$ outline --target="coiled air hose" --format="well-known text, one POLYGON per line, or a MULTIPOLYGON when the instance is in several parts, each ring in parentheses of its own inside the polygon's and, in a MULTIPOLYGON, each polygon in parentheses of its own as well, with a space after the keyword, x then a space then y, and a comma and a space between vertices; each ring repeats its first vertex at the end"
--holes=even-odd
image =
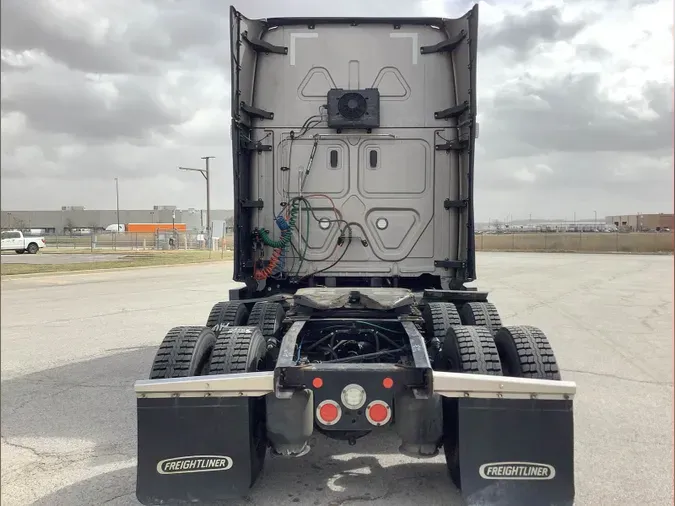
POLYGON ((285 249, 290 243, 292 236, 292 229, 295 225, 295 223, 299 210, 299 200, 294 200, 291 204, 289 218, 284 229, 284 224, 278 222, 285 219, 279 215, 276 219, 277 223, 282 231, 280 240, 274 241, 266 230, 260 229, 258 232, 263 243, 267 246, 275 248, 285 249))
POLYGON ((281 230, 281 238, 276 241, 272 239, 267 231, 259 228, 258 233, 263 243, 267 246, 274 248, 271 256, 266 266, 262 269, 256 269, 254 273, 255 279, 260 281, 266 279, 273 274, 282 256, 290 243, 292 236, 292 230, 295 224, 299 210, 299 200, 293 200, 290 205, 289 219, 287 221, 280 215, 274 219, 281 230))

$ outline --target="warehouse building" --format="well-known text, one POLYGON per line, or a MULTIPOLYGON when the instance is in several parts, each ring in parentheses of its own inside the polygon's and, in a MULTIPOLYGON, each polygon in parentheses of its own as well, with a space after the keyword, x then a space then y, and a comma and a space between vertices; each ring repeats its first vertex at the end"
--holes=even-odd
MULTIPOLYGON (((90 210, 80 206, 63 206, 60 211, 0 211, 0 225, 3 230, 12 229, 19 229, 47 235, 62 235, 100 233, 110 226, 117 223, 117 210, 90 210)), ((155 206, 150 210, 119 210, 119 220, 120 224, 139 223, 184 223, 188 231, 194 233, 203 232, 206 228, 206 210, 194 209, 181 210, 174 206, 155 206)), ((221 230, 223 221, 228 227, 232 226, 233 210, 211 210, 211 220, 213 224, 214 234, 221 230)))
POLYGON ((607 216, 605 221, 609 225, 613 225, 624 231, 642 232, 653 231, 671 231, 675 229, 675 215, 672 213, 660 213, 656 214, 641 214, 625 215, 607 216))

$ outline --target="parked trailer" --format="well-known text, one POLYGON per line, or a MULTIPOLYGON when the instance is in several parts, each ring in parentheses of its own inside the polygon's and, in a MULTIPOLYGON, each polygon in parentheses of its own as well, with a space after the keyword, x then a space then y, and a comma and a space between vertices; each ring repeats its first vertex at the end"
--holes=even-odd
POLYGON ((443 450, 449 473, 468 505, 572 505, 574 498, 573 382, 563 381, 545 332, 529 325, 505 325, 487 293, 465 286, 476 279, 474 236, 473 185, 476 126, 478 6, 459 18, 291 18, 249 19, 230 9, 233 167, 235 186, 234 279, 246 286, 230 291, 229 300, 215 303, 204 325, 173 327, 156 352, 149 379, 136 382, 138 435, 137 496, 142 504, 226 504, 231 497, 245 496, 256 482, 269 452, 290 459, 306 456, 315 431, 349 445, 391 429, 400 438, 399 452, 417 458, 431 458, 443 450))
POLYGON ((179 232, 183 232, 187 231, 187 225, 183 223, 130 223, 126 225, 126 232, 131 233, 154 233, 158 231, 171 231, 175 230, 179 232))

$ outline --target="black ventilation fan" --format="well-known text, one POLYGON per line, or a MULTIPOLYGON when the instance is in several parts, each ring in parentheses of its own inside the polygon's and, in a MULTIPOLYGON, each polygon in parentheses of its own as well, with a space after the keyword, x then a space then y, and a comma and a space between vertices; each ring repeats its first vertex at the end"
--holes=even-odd
POLYGON ((379 111, 379 103, 380 97, 378 89, 351 90, 333 89, 328 92, 328 117, 327 122, 329 127, 339 129, 345 128, 364 129, 370 129, 379 127, 380 122, 379 111))
POLYGON ((361 94, 353 92, 345 93, 338 101, 338 111, 340 115, 349 120, 353 121, 362 117, 367 112, 367 103, 365 98, 361 94))

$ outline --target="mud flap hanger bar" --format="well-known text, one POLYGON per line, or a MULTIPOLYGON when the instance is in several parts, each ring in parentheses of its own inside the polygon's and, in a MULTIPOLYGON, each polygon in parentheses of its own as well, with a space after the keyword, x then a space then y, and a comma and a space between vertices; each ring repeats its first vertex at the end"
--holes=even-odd
MULTIPOLYGON (((510 399, 538 399, 571 400, 576 393, 576 386, 575 382, 460 373, 434 371, 432 375, 433 381, 433 392, 445 397, 464 397, 510 399)), ((134 388, 138 397, 257 397, 274 393, 274 371, 265 372, 244 373, 151 380, 140 380, 135 383, 134 388)))

